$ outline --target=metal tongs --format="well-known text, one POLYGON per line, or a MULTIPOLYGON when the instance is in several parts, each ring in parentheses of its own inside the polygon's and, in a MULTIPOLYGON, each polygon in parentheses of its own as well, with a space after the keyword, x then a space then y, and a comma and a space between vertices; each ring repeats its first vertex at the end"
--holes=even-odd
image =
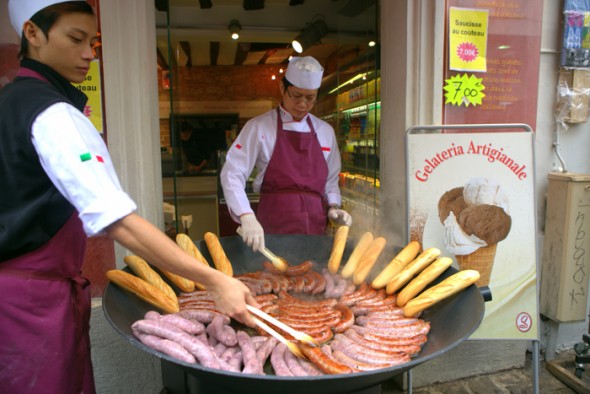
MULTIPOLYGON (((269 250, 267 248, 263 248, 258 250, 260 252, 266 257, 267 257, 274 267, 278 269, 279 271, 284 272, 286 271, 289 265, 288 264, 283 258, 277 256, 269 250)), ((241 227, 238 227, 236 231, 241 237, 243 235, 241 229, 241 227)))
MULTIPOLYGON (((265 320, 288 333, 299 341, 304 342, 310 346, 317 347, 319 346, 314 338, 307 334, 296 330, 278 320, 264 312, 250 305, 247 305, 247 309, 253 314, 265 320)), ((299 348, 296 343, 289 341, 276 331, 265 323, 253 316, 253 319, 256 325, 268 333, 287 346, 290 351, 298 357, 305 358, 305 356, 299 348)))

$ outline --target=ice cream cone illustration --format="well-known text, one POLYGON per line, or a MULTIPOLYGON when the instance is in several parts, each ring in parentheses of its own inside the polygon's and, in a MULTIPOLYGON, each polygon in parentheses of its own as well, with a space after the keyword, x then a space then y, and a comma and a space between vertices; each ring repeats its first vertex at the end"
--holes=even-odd
POLYGON ((511 218, 508 212, 508 200, 506 194, 498 183, 492 180, 484 178, 473 178, 465 186, 452 189, 443 194, 439 201, 439 217, 445 228, 445 243, 448 250, 454 254, 460 269, 474 269, 480 272, 480 279, 476 284, 481 287, 489 285, 494 263, 498 243, 507 237, 511 227, 511 218))

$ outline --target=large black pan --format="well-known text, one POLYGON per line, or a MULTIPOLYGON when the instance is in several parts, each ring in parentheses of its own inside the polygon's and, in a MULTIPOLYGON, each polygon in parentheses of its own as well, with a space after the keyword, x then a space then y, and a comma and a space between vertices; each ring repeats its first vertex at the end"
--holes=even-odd
MULTIPOLYGON (((181 362, 147 347, 136 340, 131 331, 130 327, 133 322, 144 317, 145 312, 154 308, 114 285, 110 284, 105 291, 103 306, 106 317, 114 328, 133 345, 183 369, 194 379, 201 388, 198 392, 235 393, 327 394, 332 393, 339 394, 363 391, 368 392, 385 381, 433 358, 438 356, 456 346, 472 334, 480 324, 484 313, 484 301, 476 286, 472 285, 459 294, 432 307, 423 313, 422 318, 432 324, 428 341, 419 354, 408 363, 401 366, 345 375, 327 375, 319 377, 282 377, 271 375, 249 375, 221 371, 181 362)), ((316 263, 315 269, 319 271, 326 266, 332 247, 333 238, 328 236, 284 235, 266 235, 267 247, 293 265, 309 260, 316 263)), ((240 237, 219 238, 223 248, 232 263, 235 273, 241 273, 261 270, 265 257, 259 254, 254 254, 251 249, 244 245, 240 237)), ((384 258, 374 268, 371 272, 377 272, 393 257, 394 249, 390 248, 383 253, 384 258)), ((354 247, 353 242, 348 242, 344 254, 343 265, 354 247)), ((196 244, 207 259, 212 261, 202 240, 196 244)), ((440 278, 446 278, 457 270, 450 267, 440 278)))

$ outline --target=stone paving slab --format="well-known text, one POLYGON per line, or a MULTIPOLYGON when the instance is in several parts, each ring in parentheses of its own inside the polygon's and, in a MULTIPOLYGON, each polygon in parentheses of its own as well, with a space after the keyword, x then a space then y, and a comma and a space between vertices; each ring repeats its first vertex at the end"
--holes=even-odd
MULTIPOLYGON (((521 368, 515 368, 508 370, 461 379, 455 381, 442 383, 435 383, 422 387, 413 387, 412 394, 499 394, 503 393, 518 394, 528 394, 533 393, 533 376, 531 366, 531 357, 527 354, 525 365, 521 368)), ((539 368, 539 393, 564 394, 579 393, 546 369, 546 363, 543 359, 539 368)), ((382 386, 382 394, 389 394, 406 393, 408 390, 401 390, 392 383, 387 383, 382 386)), ((559 356, 559 360, 565 360, 564 364, 570 360, 572 367, 575 354, 572 350, 559 356)), ((590 374, 586 370, 583 374, 590 374)))

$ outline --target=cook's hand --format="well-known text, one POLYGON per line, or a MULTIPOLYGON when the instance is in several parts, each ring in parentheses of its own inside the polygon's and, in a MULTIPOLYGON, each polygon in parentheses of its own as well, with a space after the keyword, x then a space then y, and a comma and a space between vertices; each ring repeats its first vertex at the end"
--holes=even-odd
POLYGON ((351 215, 347 212, 341 209, 335 208, 330 208, 328 212, 328 218, 338 225, 350 227, 352 223, 352 219, 351 215))
POLYGON ((254 252, 265 248, 265 244, 264 231, 261 225, 258 221, 253 213, 243 214, 240 218, 241 224, 241 230, 242 238, 245 243, 252 248, 254 252))
POLYGON ((246 304, 259 308, 260 306, 256 301, 248 288, 240 280, 227 276, 223 274, 224 277, 218 279, 213 286, 208 286, 207 289, 212 296, 217 310, 250 327, 255 327, 255 324, 249 312, 246 308, 246 304))

